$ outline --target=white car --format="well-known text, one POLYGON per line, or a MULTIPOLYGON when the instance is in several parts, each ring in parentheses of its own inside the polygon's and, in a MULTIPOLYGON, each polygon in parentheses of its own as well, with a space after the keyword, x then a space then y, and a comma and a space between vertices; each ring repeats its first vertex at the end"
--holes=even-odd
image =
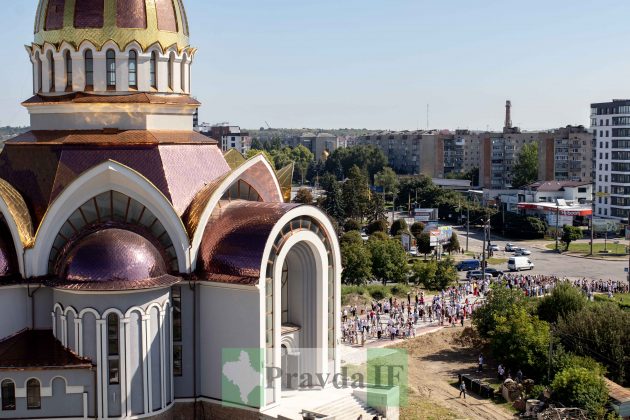
POLYGON ((361 233, 361 238, 365 241, 367 241, 369 238, 369 236, 364 232, 361 233))
POLYGON ((492 250, 494 252, 499 252, 500 250, 498 245, 495 244, 490 246, 490 250, 492 250))
POLYGON ((513 254, 516 256, 527 256, 531 255, 531 251, 523 248, 520 249, 513 254))

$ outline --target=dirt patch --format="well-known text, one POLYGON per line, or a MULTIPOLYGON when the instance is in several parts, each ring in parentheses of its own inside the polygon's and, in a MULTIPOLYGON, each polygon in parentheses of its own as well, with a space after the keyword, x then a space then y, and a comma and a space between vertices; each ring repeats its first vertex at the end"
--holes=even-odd
POLYGON ((445 329, 397 344, 393 347, 404 349, 408 352, 409 386, 409 406, 401 408, 401 419, 513 419, 513 413, 491 401, 478 398, 473 394, 469 394, 466 399, 459 399, 459 391, 453 384, 457 382, 458 374, 465 373, 479 377, 492 376, 495 371, 492 361, 482 374, 475 374, 479 353, 489 354, 471 326, 463 328, 459 327, 445 329), (423 404, 414 404, 415 399, 423 404))

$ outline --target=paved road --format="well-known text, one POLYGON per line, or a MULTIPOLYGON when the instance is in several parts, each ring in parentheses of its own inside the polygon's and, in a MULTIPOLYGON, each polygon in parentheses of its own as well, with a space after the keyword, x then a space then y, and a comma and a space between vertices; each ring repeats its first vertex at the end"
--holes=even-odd
MULTIPOLYGON (((539 274, 547 274, 565 277, 578 278, 584 277, 594 279, 614 279, 621 280, 627 278, 623 268, 628 267, 628 261, 611 261, 582 258, 558 254, 554 250, 541 249, 533 245, 531 241, 510 241, 532 251, 531 260, 535 265, 535 269, 530 273, 539 274)), ((481 253, 482 245, 482 236, 480 231, 471 232, 469 247, 469 251, 481 253)), ((461 246, 465 248, 466 234, 465 230, 456 229, 461 246)), ((492 243, 497 244, 502 251, 507 241, 503 240, 497 240, 493 238, 492 243)), ((494 257, 507 258, 513 254, 501 251, 495 253, 494 257)), ((507 271, 507 262, 493 267, 507 271)))

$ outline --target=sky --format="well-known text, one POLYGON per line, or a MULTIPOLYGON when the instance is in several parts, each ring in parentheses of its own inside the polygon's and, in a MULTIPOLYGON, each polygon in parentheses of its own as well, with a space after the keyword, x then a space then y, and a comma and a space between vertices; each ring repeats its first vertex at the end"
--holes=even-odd
MULTIPOLYGON (((589 123, 589 103, 630 97, 630 24, 630 2, 626 0, 314 0, 185 0, 191 33, 191 44, 199 49, 192 67, 192 94, 203 103, 199 120, 210 123, 228 122, 251 129, 269 125, 275 128, 309 128, 426 129, 429 106, 428 128, 498 130, 503 126, 505 99, 512 100, 514 125, 531 130, 589 123)), ((0 125, 28 125, 28 114, 19 104, 32 94, 30 63, 23 46, 30 43, 37 0, 0 0, 3 11, 0 15, 0 38, 4 39, 0 75, 4 85, 0 100, 0 125)))

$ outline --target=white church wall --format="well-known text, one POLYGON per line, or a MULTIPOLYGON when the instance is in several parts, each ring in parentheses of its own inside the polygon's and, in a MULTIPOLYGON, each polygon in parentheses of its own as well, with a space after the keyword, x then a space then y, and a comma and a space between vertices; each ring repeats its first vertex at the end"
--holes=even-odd
POLYGON ((0 318, 3 320, 0 323, 0 339, 14 334, 21 330, 29 327, 28 319, 27 304, 28 297, 26 288, 22 286, 9 286, 0 288, 0 318))
POLYGON ((263 310, 260 306, 260 289, 253 287, 231 287, 214 283, 200 283, 200 309, 199 318, 200 322, 199 343, 201 387, 200 392, 206 398, 221 399, 222 379, 222 349, 227 348, 260 348, 262 337, 259 320, 262 315, 263 310))

